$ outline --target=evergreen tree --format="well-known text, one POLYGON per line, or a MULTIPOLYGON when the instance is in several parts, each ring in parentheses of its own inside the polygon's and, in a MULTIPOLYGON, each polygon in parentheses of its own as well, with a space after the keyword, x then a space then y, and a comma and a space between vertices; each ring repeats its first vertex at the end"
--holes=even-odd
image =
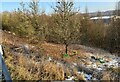
POLYGON ((53 28, 51 29, 55 32, 52 33, 56 34, 57 38, 58 36, 60 40, 61 38, 61 43, 65 44, 65 46, 66 50, 65 51, 67 55, 68 52, 68 45, 69 45, 75 42, 79 36, 78 33, 79 35, 79 31, 80 25, 78 21, 77 22, 75 18, 71 18, 77 14, 77 13, 78 12, 74 11, 74 5, 73 1, 60 0, 56 3, 56 7, 54 8, 53 8, 56 14, 56 16, 54 18, 54 24, 55 24, 53 28))

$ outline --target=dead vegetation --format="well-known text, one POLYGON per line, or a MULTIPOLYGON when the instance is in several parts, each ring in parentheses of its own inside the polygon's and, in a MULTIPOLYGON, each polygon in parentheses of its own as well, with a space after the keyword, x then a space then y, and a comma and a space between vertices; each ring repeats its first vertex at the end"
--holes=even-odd
POLYGON ((10 68, 11 75, 13 80, 24 80, 22 79, 27 80, 64 80, 64 71, 62 67, 61 66, 57 66, 55 63, 47 61, 43 61, 39 63, 36 63, 34 60, 26 58, 26 57, 22 55, 22 54, 15 57, 12 53, 11 56, 9 53, 8 55, 5 60, 6 60, 5 62, 7 63, 9 70, 10 68))
MULTIPOLYGON (((10 43, 14 38, 15 37, 16 41, 17 44, 24 44, 22 43, 25 39, 20 38, 16 36, 15 35, 13 38, 11 34, 3 32, 6 36, 3 39, 3 43, 5 51, 5 56, 4 54, 5 60, 5 61, 10 71, 12 79, 15 80, 65 80, 65 78, 74 76, 76 80, 86 80, 84 74, 78 74, 78 70, 74 67, 71 65, 75 64, 75 61, 79 65, 85 64, 87 67, 87 65, 91 65, 92 62, 90 61, 86 61, 89 57, 90 59, 90 54, 86 54, 86 52, 79 49, 74 50, 75 47, 76 49, 76 46, 69 46, 68 49, 69 57, 65 58, 63 57, 63 53, 65 53, 63 45, 50 43, 44 42, 40 47, 39 44, 35 47, 33 47, 32 48, 33 44, 29 44, 31 47, 29 47, 30 51, 30 54, 28 55, 26 55, 22 49, 18 50, 19 54, 17 53, 12 53, 14 52, 10 49, 13 48, 20 47, 20 45, 19 45, 14 44, 14 45, 10 43), (52 61, 49 61, 49 57, 53 58, 52 59, 52 61), (78 52, 75 54, 73 54, 73 52, 78 52), (5 39, 8 40, 10 41, 5 41, 5 39), (19 42, 18 40, 20 40, 20 43, 19 42), (43 49, 43 51, 40 50, 43 49), (59 62, 59 63, 57 62, 58 60, 59 62), (62 66, 61 64, 62 61, 62 66)), ((111 70, 109 69, 110 72, 104 73, 102 79, 105 80, 113 80, 117 78, 119 77, 114 77, 115 75, 119 74, 119 70, 118 72, 117 69, 113 69, 111 70), (113 75, 114 78, 112 78, 108 76, 112 76, 112 73, 113 75), (111 74, 111 71, 115 73, 114 74, 112 72, 111 74)), ((98 61, 98 65, 100 64, 98 61)), ((97 55, 96 57, 98 58, 97 55)), ((84 67, 83 69, 85 69, 84 67)))

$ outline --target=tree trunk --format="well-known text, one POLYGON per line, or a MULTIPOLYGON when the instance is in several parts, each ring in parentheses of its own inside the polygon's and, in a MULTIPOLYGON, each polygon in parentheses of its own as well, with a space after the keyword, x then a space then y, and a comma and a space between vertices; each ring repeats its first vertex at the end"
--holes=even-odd
POLYGON ((67 55, 68 51, 68 44, 65 44, 66 51, 65 51, 67 55))

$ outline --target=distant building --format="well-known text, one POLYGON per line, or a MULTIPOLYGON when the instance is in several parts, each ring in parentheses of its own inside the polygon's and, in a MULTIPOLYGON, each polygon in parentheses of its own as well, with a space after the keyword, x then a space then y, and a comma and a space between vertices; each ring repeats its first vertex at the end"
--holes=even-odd
POLYGON ((109 24, 112 20, 120 19, 120 16, 103 16, 99 17, 95 17, 89 18, 95 22, 99 20, 102 20, 105 24, 109 24))

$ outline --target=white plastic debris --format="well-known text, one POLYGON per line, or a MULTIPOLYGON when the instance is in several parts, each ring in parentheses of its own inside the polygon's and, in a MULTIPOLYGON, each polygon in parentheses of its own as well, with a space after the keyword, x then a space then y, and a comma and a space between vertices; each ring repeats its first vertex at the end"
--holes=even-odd
POLYGON ((96 68, 100 71, 102 71, 104 69, 100 68, 96 68))
POLYGON ((81 72, 79 71, 76 73, 81 74, 81 72))
POLYGON ((51 61, 53 59, 50 57, 49 56, 48 61, 51 61))
POLYGON ((76 77, 72 76, 72 77, 68 76, 68 79, 65 80, 72 80, 76 77))

